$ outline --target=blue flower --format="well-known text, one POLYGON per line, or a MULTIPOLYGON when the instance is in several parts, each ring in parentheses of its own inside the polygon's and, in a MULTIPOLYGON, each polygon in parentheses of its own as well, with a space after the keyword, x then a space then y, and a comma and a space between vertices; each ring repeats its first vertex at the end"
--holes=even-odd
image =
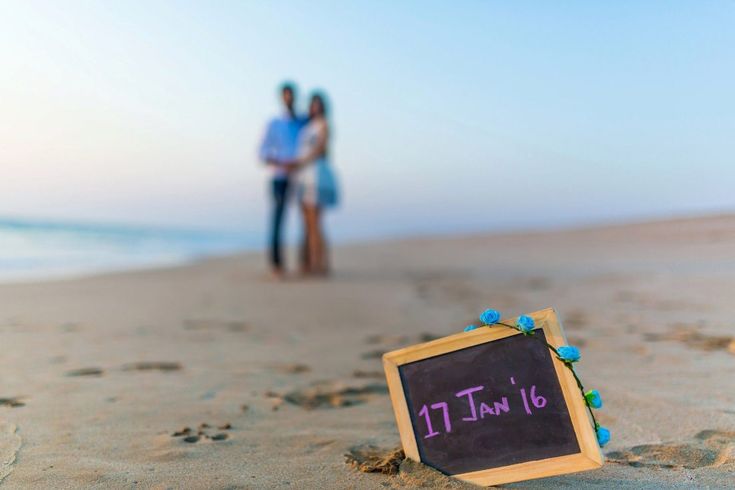
POLYGON ((497 323, 501 318, 501 314, 497 310, 491 309, 487 309, 480 315, 479 319, 486 325, 491 325, 497 323))
POLYGON ((598 409, 602 408, 603 404, 601 396, 598 390, 590 390, 584 394, 586 400, 588 405, 593 408, 598 409))
POLYGON ((566 345, 558 348, 557 350, 559 359, 565 362, 570 363, 576 362, 580 360, 581 356, 580 352, 578 348, 573 346, 566 345))
POLYGON ((466 332, 468 332, 477 328, 478 327, 473 324, 465 327, 463 331, 466 332))
POLYGON ((535 325, 534 320, 529 316, 525 315, 521 315, 517 320, 516 325, 521 332, 525 334, 528 334, 534 331, 535 325))
POLYGON ((610 441, 611 435, 610 431, 606 428, 598 425, 596 428, 596 432, 598 443, 602 448, 610 441))

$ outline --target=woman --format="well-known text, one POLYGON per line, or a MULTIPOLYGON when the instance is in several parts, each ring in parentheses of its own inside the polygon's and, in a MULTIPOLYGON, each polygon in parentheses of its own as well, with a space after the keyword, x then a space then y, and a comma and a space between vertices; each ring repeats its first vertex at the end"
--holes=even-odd
POLYGON ((318 92, 311 96, 309 107, 308 122, 300 133, 299 148, 299 156, 295 163, 297 189, 303 216, 305 234, 304 245, 302 252, 302 273, 306 275, 327 275, 329 271, 326 242, 321 223, 323 209, 335 206, 337 202, 337 190, 336 181, 328 159, 328 150, 330 133, 327 118, 327 110, 324 96, 318 92))

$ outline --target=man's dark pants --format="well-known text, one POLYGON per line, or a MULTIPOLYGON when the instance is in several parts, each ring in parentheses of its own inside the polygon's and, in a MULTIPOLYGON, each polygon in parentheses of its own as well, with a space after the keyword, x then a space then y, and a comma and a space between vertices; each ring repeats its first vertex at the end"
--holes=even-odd
POLYGON ((285 213, 287 203, 290 184, 288 178, 274 178, 272 181, 272 186, 273 208, 272 212, 270 258, 271 263, 274 269, 282 269, 283 265, 282 246, 281 247, 282 237, 282 225, 285 213))

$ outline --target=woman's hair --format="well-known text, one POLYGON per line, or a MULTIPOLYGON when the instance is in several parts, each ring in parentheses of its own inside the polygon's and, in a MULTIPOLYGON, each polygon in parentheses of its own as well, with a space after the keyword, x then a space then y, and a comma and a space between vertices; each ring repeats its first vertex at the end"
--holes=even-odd
POLYGON ((320 91, 316 91, 312 93, 310 100, 310 107, 313 102, 318 101, 319 105, 321 106, 321 110, 322 116, 326 117, 328 114, 328 105, 326 99, 326 95, 320 91))

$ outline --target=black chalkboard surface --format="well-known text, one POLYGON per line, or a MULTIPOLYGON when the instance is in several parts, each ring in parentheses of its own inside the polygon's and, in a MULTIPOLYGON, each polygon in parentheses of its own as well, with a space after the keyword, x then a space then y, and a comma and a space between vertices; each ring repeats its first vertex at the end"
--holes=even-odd
MULTIPOLYGON (((493 485, 598 468, 604 463, 584 399, 571 372, 544 343, 557 347, 566 344, 562 328, 552 308, 530 314, 536 326, 533 336, 525 336, 513 328, 500 325, 488 326, 387 353, 382 358, 402 444, 407 457, 427 464, 446 474, 480 485, 493 485)), ((514 326, 514 318, 502 322, 514 326)))
MULTIPOLYGON (((579 446, 552 361, 549 349, 543 344, 519 334, 496 341, 467 348, 402 365, 399 370, 421 459, 425 463, 447 474, 458 474, 524 462, 578 453, 579 446)), ((543 330, 537 329, 536 335, 544 337, 543 330)))

